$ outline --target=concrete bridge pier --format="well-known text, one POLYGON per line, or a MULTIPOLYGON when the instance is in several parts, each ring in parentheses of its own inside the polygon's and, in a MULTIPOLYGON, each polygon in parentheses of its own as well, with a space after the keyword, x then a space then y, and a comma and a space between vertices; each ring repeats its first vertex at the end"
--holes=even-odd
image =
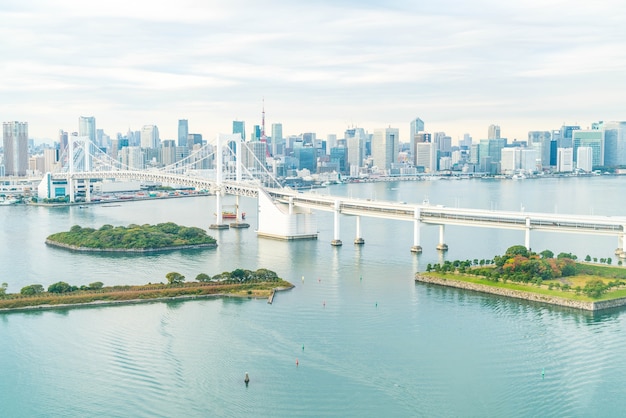
POLYGON ((527 250, 530 250, 530 235, 531 225, 531 221, 529 217, 527 217, 525 221, 526 225, 525 234, 525 246, 527 250))
POLYGON ((354 242, 354 244, 359 245, 363 245, 365 242, 363 238, 361 236, 361 223, 360 221, 361 217, 357 215, 356 218, 356 236, 354 242))
POLYGON ((441 224, 439 227, 439 243, 436 248, 437 250, 442 251, 447 251, 448 249, 448 245, 444 243, 444 237, 445 225, 441 224))
POLYGON ((216 218, 216 222, 215 223, 210 225, 208 229, 218 229, 216 230, 224 229, 228 229, 229 225, 223 223, 222 212, 221 195, 221 191, 217 191, 216 196, 216 212, 215 214, 216 218))
POLYGON ((339 237, 340 237, 340 225, 339 221, 340 211, 340 202, 341 201, 337 200, 334 203, 334 238, 331 242, 332 247, 333 246, 342 246, 342 242, 339 237))
MULTIPOLYGON (((616 250, 615 251, 615 255, 616 255, 621 258, 626 258, 626 253, 624 250, 624 232, 622 232, 618 234, 618 246, 616 250)), ((626 226, 624 226, 622 230, 626 230, 626 226)))
POLYGON ((413 224, 414 234, 413 246, 411 248, 411 253, 422 253, 422 248, 420 244, 420 231, 421 225, 420 216, 420 212, 419 207, 415 209, 413 224))

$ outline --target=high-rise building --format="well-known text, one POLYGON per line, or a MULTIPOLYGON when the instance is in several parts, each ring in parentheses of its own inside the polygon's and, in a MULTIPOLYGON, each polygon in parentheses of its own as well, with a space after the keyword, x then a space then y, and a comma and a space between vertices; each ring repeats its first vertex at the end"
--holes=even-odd
POLYGON ((541 162, 542 167, 549 167, 550 165, 551 149, 550 145, 552 138, 551 131, 528 131, 528 146, 534 149, 538 152, 541 162))
POLYGON ((557 148, 557 157, 556 172, 569 172, 573 171, 573 150, 570 146, 566 148, 557 148))
POLYGON ((414 152, 415 144, 415 136, 419 133, 424 131, 425 129, 424 121, 419 118, 416 118, 410 122, 410 127, 409 138, 410 148, 411 152, 414 152))
POLYGON ((182 119, 178 120, 178 141, 177 143, 179 147, 183 147, 187 146, 190 148, 194 145, 192 144, 187 144, 188 137, 189 131, 188 124, 188 120, 186 119, 182 119))
POLYGON ((358 176, 360 168, 362 167, 365 156, 365 148, 366 134, 363 128, 350 128, 345 131, 345 139, 347 146, 347 156, 346 160, 348 164, 349 175, 354 177, 358 176))
POLYGON ((176 161, 176 144, 174 140, 163 140, 161 145, 161 161, 164 166, 173 165, 176 161))
POLYGON ((593 155, 593 166, 595 167, 604 166, 604 131, 600 130, 577 130, 572 132, 573 154, 574 162, 577 162, 577 149, 580 147, 591 147, 593 155))
POLYGON ((580 130, 580 126, 574 125, 563 125, 559 131, 558 139, 553 133, 553 139, 557 139, 558 148, 569 148, 573 147, 572 135, 573 131, 580 130))
POLYGON ((158 127, 155 125, 146 125, 142 127, 141 136, 141 147, 147 149, 151 148, 154 149, 158 148, 160 144, 160 141, 158 127))
POLYGON ((387 170, 391 168, 391 164, 395 162, 398 154, 399 138, 399 130, 396 128, 375 129, 372 140, 372 152, 373 164, 378 167, 381 171, 387 170))
POLYGON ((282 123, 273 123, 271 126, 272 131, 271 135, 272 149, 272 156, 277 156, 279 153, 279 144, 283 144, 283 130, 282 123))
POLYGON ((423 167, 425 172, 432 172, 432 153, 431 149, 433 144, 430 142, 415 142, 414 159, 414 163, 415 167, 423 167))
POLYGON ((99 146, 103 145, 96 142, 96 124, 95 117, 91 116, 87 117, 81 116, 79 118, 79 125, 78 136, 83 137, 88 137, 91 142, 99 146))
POLYGON ((59 130, 59 145, 61 153, 62 154, 67 149, 68 143, 68 135, 67 131, 59 130))
POLYGON ((241 135, 241 139, 245 141, 246 138, 245 133, 245 122, 243 121, 233 121, 233 126, 232 133, 235 134, 239 134, 241 135))
POLYGON ((29 164, 28 147, 28 122, 7 122, 3 123, 3 142, 4 154, 5 176, 26 176, 29 164))
POLYGON ((577 150, 577 162, 576 167, 581 170, 588 172, 591 172, 593 169, 593 150, 591 147, 581 146, 577 150))
POLYGON ((613 121, 601 124, 604 131, 604 166, 615 167, 626 165, 626 122, 622 121, 613 121))
POLYGON ((500 137, 500 126, 491 124, 488 129, 488 138, 486 139, 499 139, 500 137))

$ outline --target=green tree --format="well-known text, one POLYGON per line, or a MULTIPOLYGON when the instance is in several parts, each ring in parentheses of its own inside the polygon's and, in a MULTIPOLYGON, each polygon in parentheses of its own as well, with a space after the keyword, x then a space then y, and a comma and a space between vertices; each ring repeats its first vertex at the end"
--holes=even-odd
POLYGON ((607 264, 610 265, 612 264, 612 258, 610 257, 608 257, 606 261, 607 264))
POLYGON ((587 262, 590 262, 591 260, 591 256, 589 255, 587 255, 584 260, 587 262))
POLYGON ((554 257, 554 253, 550 250, 547 250, 547 249, 541 252, 540 253, 541 257, 545 259, 552 258, 554 257))
POLYGON ((103 288, 103 283, 99 281, 88 284, 91 290, 99 290, 103 288))
POLYGON ((32 284, 34 285, 30 285, 23 287, 19 292, 23 295, 33 295, 41 293, 45 292, 44 291, 44 287, 40 284, 32 284))
POLYGON ((511 256, 520 255, 524 257, 528 257, 529 255, 528 249, 523 245, 514 245, 516 246, 512 246, 507 249, 505 255, 507 256, 511 256))
POLYGON ((0 285, 0 298, 4 298, 6 295, 6 289, 8 288, 8 284, 5 282, 0 285))
POLYGON ((209 282, 211 279, 211 277, 204 273, 201 273, 196 276, 196 281, 201 282, 209 282))
POLYGON ((61 281, 48 286, 48 292, 51 293, 67 293, 72 291, 72 285, 71 287, 68 283, 61 281))
POLYGON ((186 277, 177 272, 170 272, 166 274, 166 278, 168 282, 170 285, 183 283, 186 277))
POLYGON ((598 279, 594 279, 587 282, 583 290, 586 295, 593 298, 599 298, 604 293, 605 293, 609 286, 605 284, 602 280, 598 279))

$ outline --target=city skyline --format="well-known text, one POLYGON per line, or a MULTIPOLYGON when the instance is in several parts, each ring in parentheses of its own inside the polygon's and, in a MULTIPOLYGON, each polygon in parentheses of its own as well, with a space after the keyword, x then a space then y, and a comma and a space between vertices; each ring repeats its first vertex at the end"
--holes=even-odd
POLYGON ((429 5, 403 1, 323 2, 308 5, 277 1, 262 4, 242 0, 234 5, 155 2, 89 4, 68 0, 51 4, 10 0, 0 5, 3 27, 3 58, 0 115, 3 120, 28 121, 31 138, 56 140, 59 130, 78 131, 77 118, 83 114, 96 117, 98 128, 110 134, 157 124, 164 139, 177 139, 177 121, 184 118, 210 141, 220 132, 231 132, 233 120, 244 120, 250 129, 261 121, 262 102, 265 97, 266 126, 282 122, 285 135, 316 131, 319 137, 343 133, 349 125, 363 127, 368 131, 389 126, 398 128, 401 142, 409 142, 409 122, 420 116, 429 132, 445 131, 455 142, 468 132, 476 139, 486 138, 488 125, 500 125, 502 138, 525 140, 529 131, 554 130, 563 125, 580 125, 583 130, 597 120, 622 120, 621 108, 626 82, 621 75, 626 68, 625 5, 615 0, 592 3, 554 1, 505 4, 477 1, 460 4, 448 0, 429 5))

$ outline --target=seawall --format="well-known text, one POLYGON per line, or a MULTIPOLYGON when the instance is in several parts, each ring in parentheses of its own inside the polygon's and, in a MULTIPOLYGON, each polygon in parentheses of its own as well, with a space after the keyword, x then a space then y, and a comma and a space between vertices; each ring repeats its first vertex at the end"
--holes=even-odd
POLYGON ((469 290, 486 293, 544 303, 572 308, 581 310, 596 311, 624 306, 626 305, 626 298, 622 298, 600 301, 579 301, 558 297, 523 291, 503 288, 456 280, 425 275, 419 273, 415 275, 415 281, 420 282, 469 290))

